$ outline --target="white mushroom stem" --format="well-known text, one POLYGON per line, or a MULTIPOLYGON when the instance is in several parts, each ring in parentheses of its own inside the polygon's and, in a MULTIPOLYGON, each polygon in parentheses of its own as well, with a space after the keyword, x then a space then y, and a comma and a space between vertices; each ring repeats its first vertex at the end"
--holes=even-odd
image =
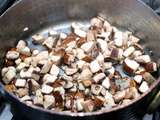
POLYGON ((95 60, 90 63, 90 68, 93 73, 94 73, 98 72, 101 68, 97 60, 95 60))
POLYGON ((149 88, 148 84, 146 83, 148 82, 143 81, 139 88, 139 91, 143 93, 145 93, 149 88))

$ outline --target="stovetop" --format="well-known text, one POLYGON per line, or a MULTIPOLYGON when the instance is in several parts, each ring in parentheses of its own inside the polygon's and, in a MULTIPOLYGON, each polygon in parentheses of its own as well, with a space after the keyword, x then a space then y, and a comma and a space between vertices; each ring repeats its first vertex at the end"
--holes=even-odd
MULTIPOLYGON (((1 96, 0 98, 0 120, 23 120, 21 119, 25 120, 25 118, 18 118, 18 116, 13 116, 11 112, 11 108, 10 104, 6 103, 5 101, 1 99, 1 96)), ((127 118, 127 120, 160 120, 160 107, 155 113, 148 115, 150 114, 146 114, 143 118, 127 118)), ((159 15, 160 15, 160 0, 141 0, 143 1, 148 5, 159 15)), ((6 10, 13 4, 15 4, 13 3, 19 0, 0 0, 0 14, 1 14, 6 10)))

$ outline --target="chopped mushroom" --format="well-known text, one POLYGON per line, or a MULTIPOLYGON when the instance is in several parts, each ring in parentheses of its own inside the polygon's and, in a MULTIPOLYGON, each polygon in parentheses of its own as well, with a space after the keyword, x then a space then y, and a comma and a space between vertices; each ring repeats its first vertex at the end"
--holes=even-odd
POLYGON ((100 47, 102 52, 104 52, 107 48, 108 50, 107 42, 101 39, 97 39, 97 43, 98 43, 100 47))
POLYGON ((116 103, 117 102, 118 102, 124 99, 126 92, 124 91, 118 91, 113 97, 116 103))
POLYGON ((123 56, 127 57, 131 55, 135 50, 136 49, 132 46, 128 48, 124 51, 123 56))
POLYGON ((96 74, 93 78, 93 80, 97 83, 103 80, 106 76, 104 73, 100 73, 96 74))
POLYGON ((54 107, 55 103, 55 99, 54 96, 50 95, 44 95, 44 103, 43 104, 44 108, 49 108, 54 107))
POLYGON ((45 94, 50 94, 53 90, 53 88, 51 86, 47 85, 43 84, 45 85, 42 85, 42 87, 41 92, 45 94))
POLYGON ((29 56, 31 55, 31 52, 29 47, 24 47, 23 49, 19 50, 20 53, 24 55, 29 56))
POLYGON ((91 92, 96 95, 99 95, 102 89, 102 86, 101 85, 97 85, 93 84, 92 86, 91 84, 91 92))
POLYGON ((146 72, 142 75, 144 79, 149 85, 150 85, 157 80, 148 72, 146 72))
POLYGON ((148 84, 146 83, 148 82, 143 81, 139 88, 139 91, 143 93, 147 91, 149 88, 148 84))
POLYGON ((45 39, 41 34, 35 34, 37 35, 34 35, 33 34, 32 39, 34 43, 39 43, 37 44, 42 43, 43 43, 45 39))
POLYGON ((154 72, 157 71, 157 64, 154 62, 148 62, 150 63, 146 63, 145 67, 146 71, 150 72, 154 72))
POLYGON ((71 75, 75 74, 78 70, 77 68, 67 68, 66 67, 65 72, 67 75, 71 75))
POLYGON ((38 105, 42 106, 43 104, 43 96, 41 92, 42 91, 38 89, 35 94, 36 94, 33 99, 33 103, 36 105, 38 105))
POLYGON ((48 73, 50 70, 52 66, 52 62, 51 61, 47 61, 43 66, 41 70, 41 73, 48 73))
POLYGON ((101 68, 97 60, 95 60, 90 63, 90 68, 93 73, 94 73, 98 72, 101 68))
POLYGON ((106 88, 107 89, 111 88, 110 87, 110 81, 108 77, 107 77, 103 80, 102 85, 102 86, 106 88))
POLYGON ((15 86, 18 87, 25 87, 26 84, 26 80, 24 79, 17 79, 15 83, 15 86))
POLYGON ((138 62, 141 63, 147 63, 151 61, 150 56, 148 55, 140 55, 142 56, 138 56, 134 59, 138 62))
POLYGON ((57 66, 53 64, 50 71, 50 74, 57 76, 58 76, 58 75, 60 71, 60 70, 57 66))
POLYGON ((44 83, 46 84, 50 83, 54 83, 57 79, 57 76, 56 76, 49 74, 45 74, 43 78, 44 83))
POLYGON ((94 102, 92 100, 88 100, 86 101, 85 101, 82 103, 83 107, 86 112, 92 112, 95 108, 94 102))
POLYGON ((81 45, 81 49, 82 49, 86 52, 88 53, 89 52, 93 49, 94 45, 94 42, 92 41, 88 41, 90 42, 87 42, 81 45))
POLYGON ((16 90, 16 94, 21 98, 27 95, 28 95, 28 89, 26 88, 20 88, 16 90))
POLYGON ((47 47, 48 49, 52 49, 52 48, 54 45, 56 40, 52 37, 48 37, 43 43, 43 45, 47 47))
POLYGON ((138 69, 139 65, 136 61, 128 59, 127 57, 124 61, 124 69, 127 73, 132 74, 133 73, 138 69))
POLYGON ((116 33, 115 31, 114 39, 115 45, 118 47, 122 47, 123 43, 123 39, 122 32, 118 31, 116 33))
POLYGON ((19 53, 15 51, 8 51, 6 55, 6 58, 9 59, 13 60, 18 58, 19 57, 19 53))
POLYGON ((19 51, 24 48, 26 47, 26 42, 22 40, 20 40, 17 45, 16 47, 18 51, 19 51))
MULTIPOLYGON (((16 69, 13 67, 8 67, 8 70, 7 68, 4 74, 3 79, 2 79, 5 84, 9 84, 13 79, 14 78, 16 77, 16 69)), ((3 68, 3 70, 4 70, 4 69, 3 68)))
POLYGON ((80 37, 86 37, 86 32, 80 29, 76 29, 78 28, 74 29, 74 33, 80 37))
POLYGON ((143 78, 142 75, 136 75, 135 77, 134 75, 134 79, 139 85, 141 83, 143 78))
POLYGON ((49 29, 46 36, 46 32, 42 32, 35 34, 31 37, 31 41, 28 42, 20 39, 16 47, 10 49, 6 53, 4 62, 4 66, 1 71, 3 85, 5 83, 5 89, 15 95, 28 106, 34 106, 41 107, 48 110, 70 112, 86 112, 103 111, 123 105, 126 105, 147 91, 152 84, 156 81, 155 75, 159 68, 159 64, 152 60, 150 55, 146 53, 142 45, 139 44, 140 39, 134 36, 132 32, 128 31, 123 31, 112 25, 101 16, 97 16, 90 20, 91 26, 75 22, 71 24, 71 33, 65 33, 65 31, 60 32, 53 29, 49 29))

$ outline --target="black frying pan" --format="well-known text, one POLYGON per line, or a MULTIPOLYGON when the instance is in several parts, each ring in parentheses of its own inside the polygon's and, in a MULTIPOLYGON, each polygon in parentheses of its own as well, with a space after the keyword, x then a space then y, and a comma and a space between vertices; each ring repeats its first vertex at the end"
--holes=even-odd
MULTIPOLYGON (((24 39, 28 36, 37 31, 51 25, 56 25, 65 22, 73 20, 87 21, 93 17, 99 15, 103 17, 109 21, 114 25, 127 29, 131 31, 138 37, 142 39, 142 43, 145 48, 153 51, 152 57, 159 63, 160 53, 160 18, 149 8, 141 2, 136 0, 22 0, 12 7, 4 14, 0 17, 0 65, 2 69, 3 63, 3 58, 7 49, 14 46, 19 39, 24 39), (29 28, 29 31, 24 31, 25 26, 29 28)), ((34 120, 41 120, 48 119, 46 120, 71 119, 115 119, 119 120, 122 119, 123 115, 131 112, 137 115, 142 115, 146 112, 149 105, 152 100, 159 89, 160 78, 158 80, 159 73, 157 73, 157 81, 154 83, 152 85, 148 91, 137 99, 132 101, 130 104, 121 106, 107 110, 94 112, 90 113, 70 113, 50 111, 39 108, 36 107, 32 108, 19 101, 15 96, 5 91, 1 83, 2 94, 11 103, 14 109, 14 113, 20 113, 27 118, 34 120)), ((153 102, 154 106, 152 110, 157 102, 153 102)))

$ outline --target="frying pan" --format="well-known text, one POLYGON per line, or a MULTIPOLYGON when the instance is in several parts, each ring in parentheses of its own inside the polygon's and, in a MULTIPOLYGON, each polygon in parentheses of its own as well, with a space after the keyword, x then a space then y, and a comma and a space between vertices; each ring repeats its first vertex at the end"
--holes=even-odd
MULTIPOLYGON (((137 0, 22 0, 18 2, 3 14, 0 18, 0 66, 2 69, 5 52, 8 48, 15 46, 18 40, 26 38, 33 33, 49 26, 59 25, 73 20, 76 21, 87 21, 93 17, 99 15, 107 20, 112 24, 118 27, 124 28, 134 33, 134 35, 142 39, 142 43, 145 48, 152 52, 152 57, 155 61, 159 62, 160 54, 159 49, 160 51, 160 18, 149 8, 141 2, 137 0), (28 31, 23 30, 27 27, 28 31)), ((157 71, 157 80, 152 85, 149 90, 137 99, 126 105, 122 105, 118 107, 101 111, 93 112, 89 113, 74 113, 60 112, 45 110, 41 108, 34 107, 30 107, 21 102, 13 95, 4 90, 3 84, 0 84, 1 92, 4 98, 8 100, 11 104, 13 109, 13 113, 20 115, 20 114, 31 120, 36 120, 34 119, 43 120, 45 119, 50 120, 58 120, 63 119, 68 120, 72 120, 79 119, 77 120, 92 119, 114 119, 121 120, 124 116, 122 115, 133 113, 132 116, 136 115, 140 116, 147 111, 148 107, 153 108, 149 111, 155 110, 154 109, 158 104, 159 99, 155 99, 153 98, 159 90, 160 79, 158 78, 159 74, 157 71), (151 104, 151 102, 154 99, 154 100, 151 104)), ((156 98, 158 98, 159 93, 156 98)), ((127 120, 130 118, 126 118, 127 120)))

